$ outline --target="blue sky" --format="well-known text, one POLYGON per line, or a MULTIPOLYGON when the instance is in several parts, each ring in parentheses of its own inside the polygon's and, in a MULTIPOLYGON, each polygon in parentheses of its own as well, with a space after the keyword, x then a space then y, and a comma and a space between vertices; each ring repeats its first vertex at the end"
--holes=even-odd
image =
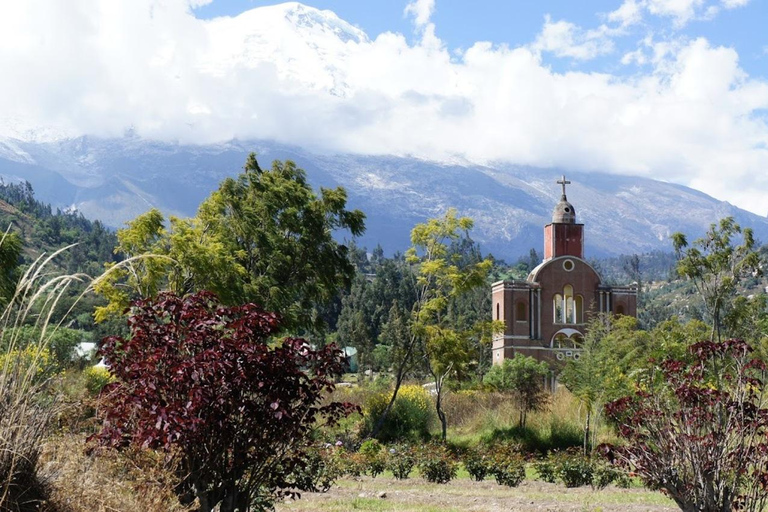
POLYGON ((642 176, 686 185, 764 216, 768 210, 768 0, 562 0, 558 1, 466 0, 307 0, 307 4, 276 4, 262 0, 34 0, 0 3, 0 137, 37 139, 87 134, 116 138, 128 132, 145 138, 197 143, 264 138, 320 152, 408 156, 450 163, 519 165, 642 176))

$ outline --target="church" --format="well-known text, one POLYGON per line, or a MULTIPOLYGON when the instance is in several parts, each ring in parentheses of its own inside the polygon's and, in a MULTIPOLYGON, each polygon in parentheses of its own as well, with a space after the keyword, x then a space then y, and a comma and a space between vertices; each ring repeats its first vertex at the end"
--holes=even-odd
POLYGON ((552 221, 544 227, 544 261, 531 271, 526 280, 506 280, 492 284, 493 319, 504 321, 504 332, 495 336, 493 343, 493 364, 501 364, 504 359, 512 358, 518 353, 548 362, 554 372, 572 357, 578 360, 587 322, 596 313, 636 316, 637 302, 637 288, 633 286, 612 287, 604 285, 599 274, 584 258, 584 224, 576 223, 576 212, 566 195, 566 185, 571 183, 563 177, 557 183, 562 185, 562 195, 553 212, 552 221))

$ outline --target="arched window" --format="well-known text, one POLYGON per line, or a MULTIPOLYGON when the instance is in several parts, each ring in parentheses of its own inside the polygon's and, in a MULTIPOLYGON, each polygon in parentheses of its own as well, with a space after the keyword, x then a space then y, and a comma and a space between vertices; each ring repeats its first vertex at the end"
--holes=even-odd
POLYGON ((570 285, 566 285, 564 288, 564 301, 565 315, 563 319, 563 323, 575 323, 575 311, 574 300, 573 287, 570 285))
POLYGON ((583 347, 584 338, 581 334, 570 329, 563 329, 566 331, 573 331, 568 334, 563 332, 558 332, 552 340, 551 345, 552 348, 561 349, 579 349, 583 347))
POLYGON ((516 322, 527 322, 527 309, 525 301, 518 301, 516 307, 516 322))
POLYGON ((573 323, 580 324, 584 323, 583 316, 583 297, 580 295, 576 295, 575 300, 575 319, 573 323))
POLYGON ((616 315, 625 315, 624 305, 618 305, 616 309, 616 315))
POLYGON ((563 307, 563 296, 559 294, 555 294, 553 298, 553 313, 554 311, 553 320, 554 323, 563 323, 563 316, 564 312, 563 307))
POLYGON ((500 305, 498 302, 496 305, 496 320, 500 320, 500 305))

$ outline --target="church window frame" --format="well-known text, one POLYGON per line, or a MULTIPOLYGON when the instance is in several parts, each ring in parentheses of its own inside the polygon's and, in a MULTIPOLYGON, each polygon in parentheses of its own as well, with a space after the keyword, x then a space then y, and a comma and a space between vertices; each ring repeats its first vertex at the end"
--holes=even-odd
POLYGON ((563 317, 563 307, 564 303, 562 294, 556 293, 553 297, 553 323, 557 324, 561 324, 563 317))
POLYGON ((573 271, 575 267, 575 263, 571 259, 567 259, 563 261, 562 265, 564 270, 568 272, 569 272, 573 271))
POLYGON ((524 300, 520 300, 516 303, 515 318, 516 322, 522 322, 524 323, 528 321, 527 305, 524 300))

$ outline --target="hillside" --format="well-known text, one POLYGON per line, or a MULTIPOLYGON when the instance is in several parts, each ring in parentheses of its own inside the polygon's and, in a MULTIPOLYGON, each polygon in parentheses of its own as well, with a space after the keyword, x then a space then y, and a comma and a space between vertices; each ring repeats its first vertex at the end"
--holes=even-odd
POLYGON ((256 151, 263 165, 274 159, 292 159, 307 171, 310 182, 316 187, 344 186, 349 193, 349 206, 362 209, 367 215, 367 231, 358 244, 371 248, 380 243, 388 253, 405 250, 412 226, 453 206, 476 220, 473 236, 486 252, 510 261, 534 248, 541 251, 544 227, 561 192, 555 181, 564 172, 573 183, 568 189, 568 198, 576 208, 578 221, 586 224, 586 256, 593 258, 670 249, 669 234, 680 230, 695 238, 701 235, 711 222, 730 214, 743 226, 753 228, 759 240, 768 240, 768 220, 684 186, 641 178, 506 165, 490 166, 444 164, 403 157, 317 154, 303 149, 265 141, 237 141, 208 145, 182 145, 128 137, 117 139, 84 137, 45 142, 0 141, 0 174, 7 181, 29 180, 41 200, 63 209, 73 209, 91 219, 100 219, 106 226, 117 227, 154 206, 169 214, 189 216, 224 177, 237 175, 250 151, 256 151))

